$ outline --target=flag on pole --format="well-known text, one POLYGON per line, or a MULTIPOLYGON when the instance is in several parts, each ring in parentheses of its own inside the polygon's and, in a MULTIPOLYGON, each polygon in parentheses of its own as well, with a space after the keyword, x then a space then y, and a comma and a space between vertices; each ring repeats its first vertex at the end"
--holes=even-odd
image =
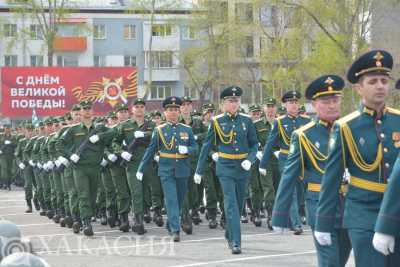
POLYGON ((32 125, 35 127, 37 127, 39 123, 39 118, 37 116, 35 109, 33 109, 32 114, 32 120, 31 118, 32 122, 32 125))

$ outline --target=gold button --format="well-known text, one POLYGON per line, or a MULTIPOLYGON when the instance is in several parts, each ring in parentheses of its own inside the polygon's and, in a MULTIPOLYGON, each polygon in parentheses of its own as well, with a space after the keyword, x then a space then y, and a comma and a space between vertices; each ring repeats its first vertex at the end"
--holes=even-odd
POLYGON ((236 135, 236 132, 234 132, 233 135, 236 135))
POLYGON ((382 132, 380 135, 381 138, 384 138, 385 136, 384 132, 383 134, 382 132))
POLYGON ((388 151, 388 149, 386 147, 383 149, 386 154, 388 151))
POLYGON ((239 151, 238 147, 237 149, 236 147, 235 151, 239 151))
POLYGON ((178 159, 176 159, 176 162, 178 162, 178 159))
POLYGON ((385 163, 385 167, 388 168, 390 167, 390 164, 389 163, 385 163))
POLYGON ((383 122, 381 120, 377 120, 377 124, 381 124, 383 122))

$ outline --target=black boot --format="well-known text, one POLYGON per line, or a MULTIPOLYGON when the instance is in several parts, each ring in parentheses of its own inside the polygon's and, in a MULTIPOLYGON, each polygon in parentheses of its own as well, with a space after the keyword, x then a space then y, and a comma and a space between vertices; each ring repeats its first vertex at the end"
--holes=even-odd
POLYGON ((32 201, 30 200, 26 200, 27 204, 27 208, 28 207, 26 211, 24 212, 27 213, 32 213, 32 201))
POLYGON ((78 234, 80 231, 82 226, 81 219, 77 216, 73 216, 73 223, 72 225, 73 233, 78 234))
POLYGON ((120 217, 121 219, 121 223, 119 229, 120 231, 125 232, 129 232, 129 222, 128 213, 123 213, 123 215, 122 213, 120 217))
POLYGON ((99 216, 100 214, 100 224, 103 225, 107 225, 107 220, 106 211, 105 209, 101 209, 99 216))
POLYGON ((84 225, 83 232, 85 236, 93 236, 94 234, 91 223, 91 219, 89 218, 85 219, 84 220, 84 225))
POLYGON ((200 206, 200 209, 199 210, 201 214, 204 214, 206 209, 205 206, 200 206))
POLYGON ((255 217, 253 222, 256 227, 260 227, 262 224, 261 216, 260 214, 260 210, 256 209, 258 210, 254 210, 254 215, 255 217))
POLYGON ((132 231, 137 233, 138 235, 142 235, 147 232, 144 228, 143 219, 143 214, 137 213, 135 213, 134 218, 134 225, 132 227, 132 231))
MULTIPOLYGON (((64 219, 64 223, 66 227, 71 228, 72 228, 73 222, 73 220, 70 214, 67 214, 64 219)), ((60 224, 61 226, 61 221, 60 224)))
POLYGON ((56 209, 54 217, 52 218, 53 220, 56 224, 60 223, 61 217, 61 211, 60 209, 56 209))
POLYGON ((37 198, 34 198, 33 200, 34 206, 36 211, 39 211, 41 207, 40 206, 39 202, 37 198))
POLYGON ((109 228, 114 228, 116 225, 116 220, 118 216, 115 212, 111 211, 107 211, 107 224, 111 227, 109 228))
POLYGON ((220 220, 220 224, 223 229, 225 229, 225 217, 224 212, 222 212, 220 220))
POLYGON ((192 220, 195 225, 197 225, 201 223, 202 221, 200 217, 199 213, 197 209, 193 209, 192 212, 192 220))
POLYGON ((272 224, 272 208, 268 207, 267 206, 266 212, 267 210, 267 226, 270 231, 274 230, 273 229, 272 224))
POLYGON ((164 224, 163 218, 161 214, 161 209, 159 207, 155 207, 154 209, 153 220, 158 227, 162 227, 164 224))
POLYGON ((211 208, 207 210, 209 221, 209 228, 212 229, 216 229, 218 225, 216 218, 216 210, 215 208, 211 208))
POLYGON ((55 213, 53 209, 48 209, 50 210, 47 210, 46 216, 50 219, 52 219, 54 217, 55 213))
POLYGON ((144 221, 144 222, 149 223, 151 222, 151 215, 149 210, 147 209, 146 209, 143 217, 144 221))
POLYGON ((187 234, 190 235, 193 233, 193 228, 191 216, 188 214, 184 214, 183 217, 181 225, 182 230, 187 234))

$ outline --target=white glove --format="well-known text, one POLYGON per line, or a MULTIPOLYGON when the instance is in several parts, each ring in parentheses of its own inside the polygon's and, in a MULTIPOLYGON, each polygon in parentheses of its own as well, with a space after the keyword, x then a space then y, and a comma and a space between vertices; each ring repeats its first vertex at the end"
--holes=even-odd
POLYGON ((98 139, 100 139, 98 135, 96 134, 97 135, 92 135, 89 139, 90 142, 94 144, 100 140, 98 139))
POLYGON ((7 140, 5 140, 4 144, 7 145, 11 144, 11 141, 7 140))
POLYGON ((196 184, 200 184, 201 182, 202 176, 196 173, 195 173, 194 177, 194 181, 196 184))
POLYGON ((248 160, 244 160, 241 164, 242 167, 245 171, 249 171, 251 167, 251 162, 248 160))
POLYGON ((38 161, 37 166, 40 170, 41 169, 43 168, 42 164, 39 162, 38 161))
POLYGON ((274 154, 274 155, 278 160, 279 158, 280 151, 276 151, 272 153, 274 154))
POLYGON ((30 166, 35 167, 35 162, 34 164, 33 160, 29 160, 29 162, 30 166))
POLYGON ((179 145, 178 148, 179 154, 188 154, 188 148, 187 146, 179 145))
POLYGON ((106 167, 108 163, 104 158, 103 158, 100 164, 102 167, 106 167))
POLYGON ((136 175, 137 180, 142 181, 143 177, 143 173, 141 172, 137 172, 136 175))
POLYGON ((61 163, 57 158, 54 162, 55 166, 58 168, 61 164, 61 163))
POLYGON ((264 176, 266 176, 266 169, 262 168, 259 168, 259 173, 264 176))
POLYGON ((72 154, 70 157, 71 161, 74 161, 72 162, 77 163, 79 161, 80 157, 76 154, 72 154))
POLYGON ((48 170, 47 163, 44 163, 42 166, 42 167, 46 172, 48 170))
POLYGON ((219 158, 219 156, 217 152, 216 152, 212 154, 212 158, 214 162, 217 162, 219 158))
POLYGON ((273 231, 278 234, 283 234, 289 231, 287 230, 289 229, 285 228, 276 226, 271 226, 273 227, 273 231))
POLYGON ((125 151, 121 153, 121 156, 124 160, 129 161, 131 160, 132 154, 131 154, 128 152, 125 151))
POLYGON ((143 138, 144 136, 144 132, 142 131, 135 131, 134 134, 135 138, 143 138))
POLYGON ((321 246, 328 246, 332 244, 331 237, 331 233, 327 232, 322 232, 314 231, 314 236, 315 238, 321 246))
POLYGON ((198 140, 198 136, 196 135, 194 135, 194 139, 197 141, 198 140))
POLYGON ((20 164, 18 165, 21 170, 23 170, 25 168, 25 164, 21 162, 22 163, 18 163, 20 164))
POLYGON ((69 162, 65 157, 61 156, 59 156, 58 161, 66 167, 68 167, 69 163, 69 162))
POLYGON ((0 152, 1 155, 3 153, 1 149, 0 152))
POLYGON ((54 163, 52 161, 48 161, 47 164, 48 169, 52 170, 54 167, 54 163))
POLYGON ((372 243, 375 249, 386 256, 387 256, 391 253, 394 253, 395 241, 395 240, 394 236, 389 235, 377 232, 376 232, 373 237, 373 239, 372 243))
POLYGON ((159 162, 159 157, 160 159, 159 155, 156 155, 152 158, 157 162, 159 162))
POLYGON ((258 151, 256 155, 257 158, 260 162, 261 160, 263 155, 262 151, 258 151))
POLYGON ((107 158, 108 158, 108 160, 112 161, 110 162, 115 162, 118 158, 115 154, 109 154, 107 158))

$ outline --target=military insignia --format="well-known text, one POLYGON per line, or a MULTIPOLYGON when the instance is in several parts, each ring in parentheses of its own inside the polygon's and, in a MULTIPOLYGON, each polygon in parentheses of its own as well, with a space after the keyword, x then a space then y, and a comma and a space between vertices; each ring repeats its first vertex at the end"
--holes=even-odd
POLYGON ((189 138, 189 136, 187 132, 180 132, 180 139, 183 140, 188 140, 189 138))
POLYGON ((333 148, 335 144, 335 139, 333 138, 332 137, 329 141, 329 148, 332 149, 333 149, 333 148))
POLYGON ((288 125, 286 124, 282 126, 286 129, 288 128, 288 125))
POLYGON ((362 137, 360 137, 359 142, 360 145, 363 146, 364 146, 365 142, 365 139, 362 137))
POLYGON ((393 132, 392 135, 393 142, 394 141, 397 142, 395 141, 400 141, 400 132, 393 132))
POLYGON ((330 77, 328 77, 325 81, 325 83, 330 85, 334 83, 334 80, 330 77))
POLYGON ((290 146, 289 153, 294 153, 295 148, 294 144, 291 144, 290 146))
POLYGON ((319 150, 320 147, 320 143, 317 141, 315 144, 315 145, 319 150))
POLYGON ((378 67, 382 67, 382 63, 381 61, 384 57, 380 51, 378 51, 374 57, 374 58, 376 61, 376 66, 378 67))
POLYGON ((243 121, 242 126, 244 131, 246 131, 246 126, 244 122, 243 121))

